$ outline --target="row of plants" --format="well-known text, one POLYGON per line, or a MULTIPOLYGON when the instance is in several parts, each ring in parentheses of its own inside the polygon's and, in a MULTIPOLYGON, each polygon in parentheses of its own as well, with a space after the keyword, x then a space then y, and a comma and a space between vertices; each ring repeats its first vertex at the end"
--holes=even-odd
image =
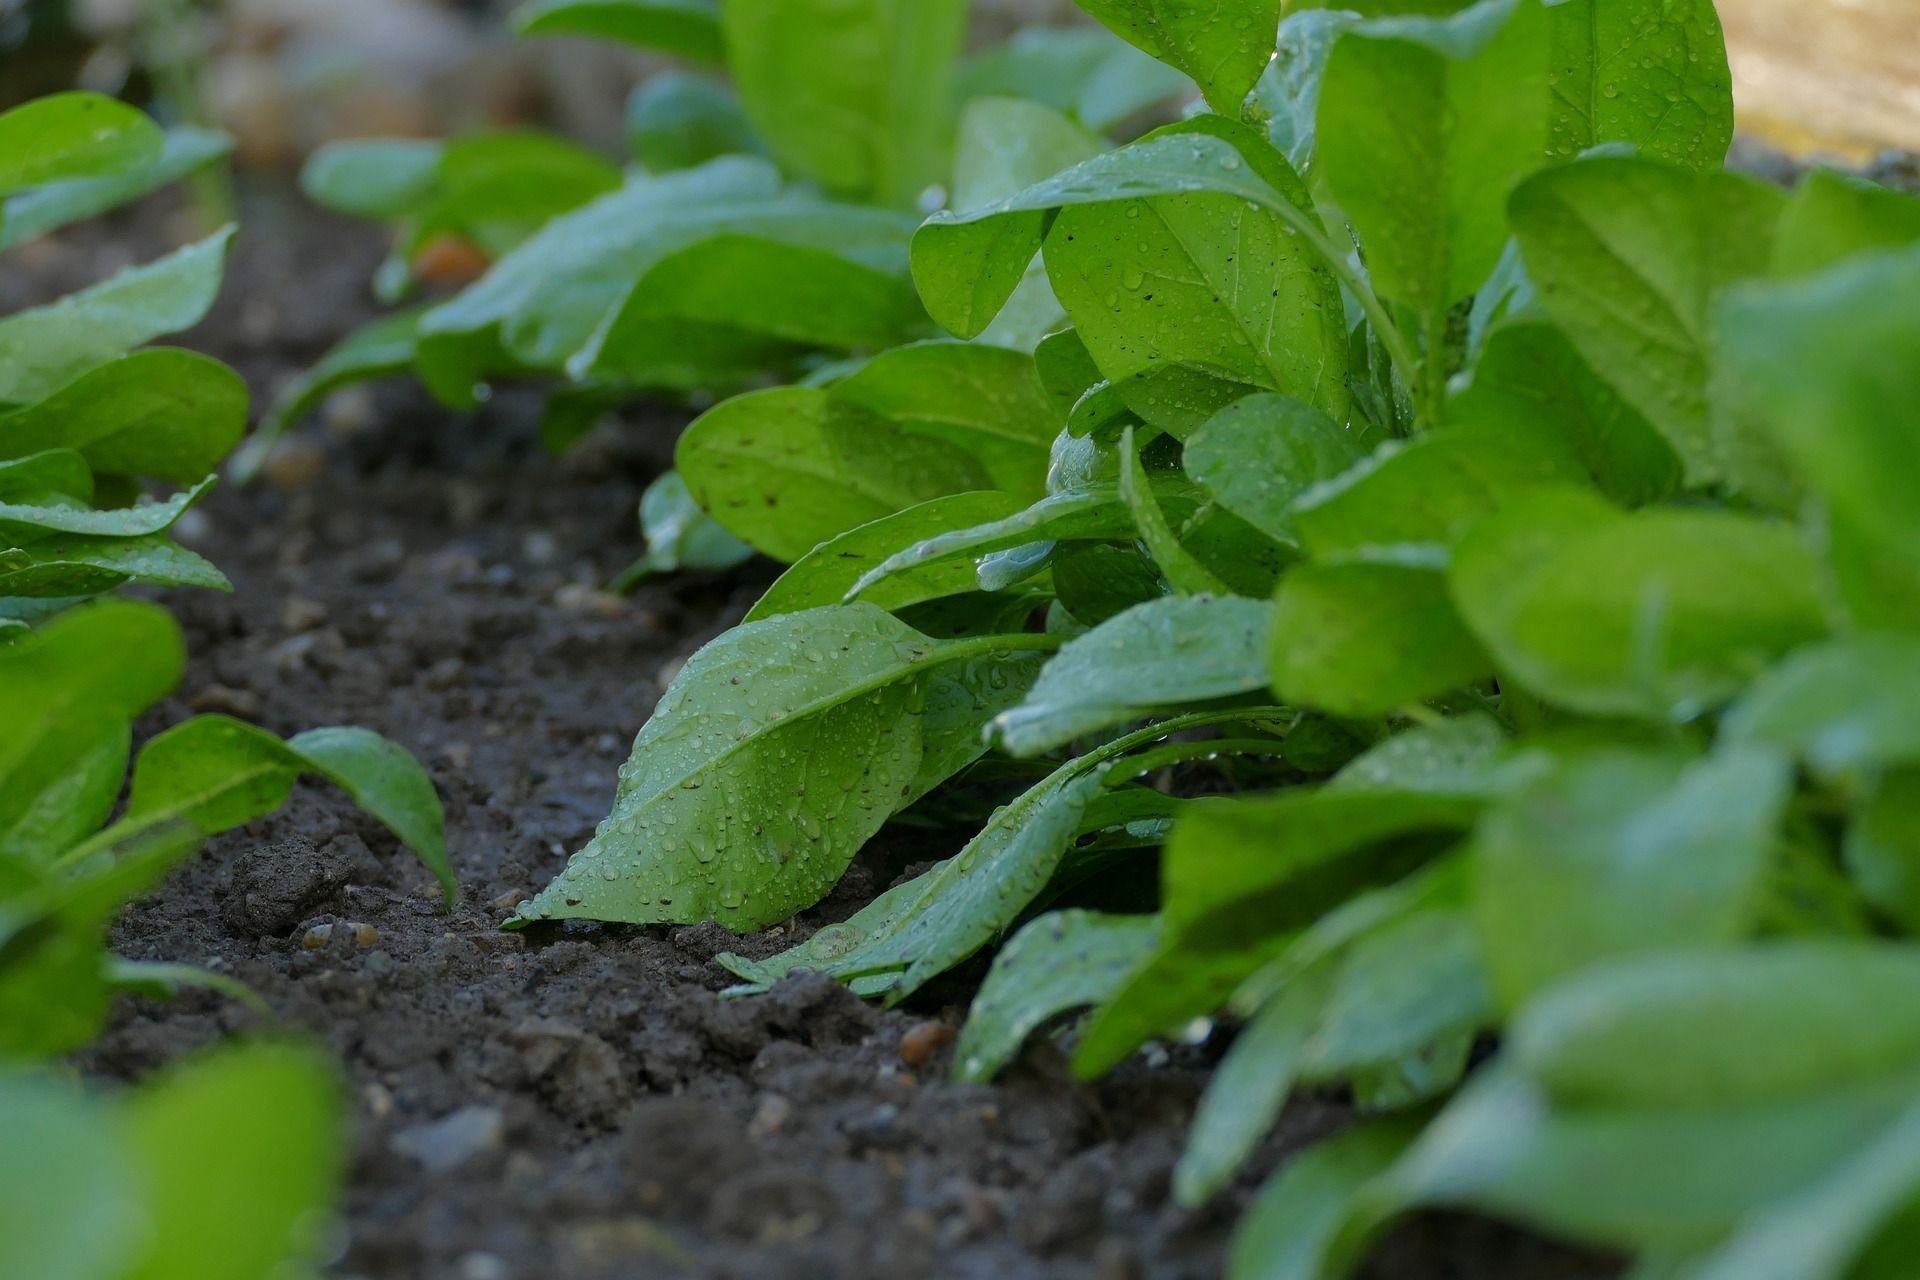
POLYGON ((761 552, 791 565, 741 625, 691 658, 640 733, 607 822, 511 926, 568 918, 766 928, 819 901, 883 825, 1019 784, 957 854, 774 959, 722 958, 750 994, 807 967, 892 1004, 991 950, 954 1069, 981 1080, 1074 1009, 1074 1068, 1096 1078, 1149 1042, 1241 1026, 1202 1103, 1174 1190, 1196 1206, 1230 1183, 1298 1087, 1346 1087, 1363 1119, 1281 1167, 1238 1230, 1236 1278, 1345 1275, 1395 1216, 1433 1207, 1476 1210, 1635 1259, 1636 1278, 1901 1276, 1915 1246, 1920 1110, 1920 737, 1920 423, 1920 201, 1830 172, 1783 191, 1724 169, 1733 116, 1722 29, 1709 1, 1404 0, 1322 7, 1082 0, 1110 33, 1038 33, 968 61, 957 3, 554 0, 521 13, 529 33, 603 33, 727 70, 732 88, 693 72, 652 81, 631 108, 637 169, 619 176, 546 141, 485 139, 474 156, 520 149, 580 179, 505 186, 576 207, 514 207, 459 144, 356 144, 317 159, 309 183, 325 202, 407 222, 388 281, 396 295, 431 238, 453 231, 497 260, 464 291, 350 342, 292 408, 344 379, 409 368, 454 405, 503 375, 559 379, 548 423, 557 443, 625 396, 749 387, 698 417, 652 502, 653 570, 761 552), (1108 132, 1186 82, 1200 95, 1185 118, 1139 136, 1108 132), (1116 915, 1085 904, 1145 899, 1154 911, 1116 915))
POLYGON ((1075 1068, 1097 1077, 1151 1039, 1204 1036, 1222 1016, 1242 1024, 1198 1115, 1175 1193, 1197 1205, 1230 1181, 1297 1086, 1345 1086, 1366 1119, 1283 1167, 1240 1228, 1235 1276, 1341 1275, 1398 1213, 1466 1207, 1637 1258, 1637 1277, 1899 1276, 1912 1246, 1920 1029, 1913 1016, 1920 563, 1912 492, 1920 202, 1832 173, 1783 193, 1722 168, 1732 124, 1725 53, 1711 5, 1486 0, 1321 8, 1086 0, 1093 17, 1171 70, 1154 81, 1100 35, 1039 33, 965 61, 953 5, 602 1, 534 5, 528 32, 614 34, 730 72, 655 80, 632 106, 635 173, 541 137, 343 146, 315 161, 309 187, 327 203, 407 224, 381 288, 399 301, 452 243, 493 264, 453 299, 398 314, 330 357, 280 420, 347 379, 408 369, 456 405, 502 376, 558 379, 547 437, 559 445, 620 399, 785 381, 717 404, 680 441, 678 473, 650 494, 651 571, 763 552, 792 564, 741 627, 694 656, 641 733, 608 823, 514 923, 570 918, 766 927, 821 898, 880 826, 1029 778, 954 857, 773 960, 728 959, 750 993, 803 966, 894 1003, 985 952, 996 952, 955 1059, 961 1076, 990 1078, 1033 1032, 1078 1009, 1075 1068), (1184 81, 1205 100, 1188 119, 1136 138, 1116 126, 1184 81), (1157 910, 1119 915, 1084 905, 1146 894, 1157 910))
MULTIPOLYGON (((440 802, 426 773, 403 749, 361 728, 319 728, 285 739, 224 715, 195 716, 133 747, 135 721, 175 689, 184 675, 184 634, 169 613, 153 603, 110 597, 122 587, 232 589, 221 570, 168 534, 206 490, 247 427, 248 390, 235 372, 197 353, 146 344, 199 323, 218 294, 232 227, 150 263, 128 269, 83 291, 0 320, 0 746, 0 1150, 0 1230, 10 1270, 51 1280, 135 1277, 251 1280, 314 1255, 341 1166, 339 1107, 330 1063, 307 1048, 272 1041, 230 1047, 119 1097, 90 1094, 51 1064, 91 1041, 105 1024, 114 994, 207 986, 258 1006, 258 998, 228 976, 186 965, 121 959, 105 943, 111 921, 207 839, 278 809, 303 773, 332 780, 415 851, 453 897, 440 802)), ((200 128, 162 129, 140 111, 99 95, 69 92, 0 113, 0 247, 9 247, 136 199, 221 161, 227 140, 200 128)))

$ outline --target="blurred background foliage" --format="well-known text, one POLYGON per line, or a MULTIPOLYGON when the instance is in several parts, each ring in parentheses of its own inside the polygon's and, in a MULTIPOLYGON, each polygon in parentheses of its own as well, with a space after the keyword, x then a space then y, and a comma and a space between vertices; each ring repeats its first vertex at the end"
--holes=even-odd
MULTIPOLYGON (((291 167, 326 140, 365 136, 441 136, 487 127, 543 123, 590 143, 618 146, 621 104, 635 76, 664 63, 587 40, 514 41, 504 20, 515 0, 0 0, 0 108, 74 84, 126 97, 170 119, 215 125, 235 135, 241 164, 291 167)), ((1858 164, 1882 150, 1920 151, 1920 0, 1721 0, 1743 129, 1793 154, 1826 154, 1858 164)), ((1086 21, 1070 0, 974 0, 974 42, 995 42, 1021 23, 1086 21)))

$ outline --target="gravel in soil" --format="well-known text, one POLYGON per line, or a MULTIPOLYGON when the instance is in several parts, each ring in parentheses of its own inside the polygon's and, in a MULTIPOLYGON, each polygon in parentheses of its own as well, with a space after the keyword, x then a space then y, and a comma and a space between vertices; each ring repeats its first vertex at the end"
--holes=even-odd
MULTIPOLYGON (((1170 1172, 1218 1045, 1146 1055, 1097 1086, 1071 1082, 1058 1049, 1038 1044, 994 1087, 947 1080, 964 988, 901 1012, 868 1007, 830 980, 801 973, 758 1000, 722 1001, 718 950, 767 954, 852 911, 915 863, 949 852, 965 835, 883 842, 827 903, 786 926, 743 940, 714 925, 654 930, 585 926, 502 934, 497 922, 560 867, 605 812, 630 740, 681 661, 744 613, 772 571, 674 577, 617 600, 595 588, 640 551, 632 511, 642 485, 667 464, 677 417, 642 413, 556 461, 534 443, 536 400, 507 392, 473 417, 448 416, 410 388, 347 397, 254 489, 217 491, 185 532, 234 579, 237 594, 171 597, 190 639, 187 683, 141 727, 146 734, 200 711, 237 713, 282 734, 322 724, 365 724, 413 749, 441 787, 461 899, 444 912, 431 879, 385 831, 321 785, 303 786, 283 812, 216 840, 117 926, 113 942, 128 956, 206 964, 252 985, 286 1026, 332 1048, 349 1089, 354 1135, 336 1275, 369 1280, 962 1277, 1174 1280, 1221 1275, 1232 1225, 1262 1173, 1351 1114, 1332 1094, 1297 1100, 1240 1185, 1197 1212, 1170 1203, 1170 1172)), ((255 192, 226 303, 193 342, 238 364, 259 388, 273 385, 361 315, 360 286, 380 250, 362 234, 255 192)), ((1433 1216, 1394 1232, 1368 1274, 1399 1279, 1611 1276, 1616 1270, 1483 1222, 1433 1216)), ((78 1066, 98 1079, 133 1080, 225 1035, 274 1025, 203 992, 164 1002, 130 999, 78 1066)), ((109 242, 79 239, 40 253, 42 284, 90 260, 109 242)))

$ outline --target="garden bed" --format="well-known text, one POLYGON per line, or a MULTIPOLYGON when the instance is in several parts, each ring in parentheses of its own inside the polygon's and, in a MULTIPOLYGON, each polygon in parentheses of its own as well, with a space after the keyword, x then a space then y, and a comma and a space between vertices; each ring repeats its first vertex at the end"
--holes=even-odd
MULTIPOLYGON (((1224 1034, 1201 1048, 1152 1051, 1096 1086, 1073 1083, 1060 1052, 1038 1042, 995 1087, 948 1083, 949 1047, 978 971, 895 1012, 868 1006, 829 978, 798 975, 758 1000, 724 1001, 717 951, 770 955, 961 844, 965 831, 883 837, 830 900, 787 926, 741 940, 717 926, 643 929, 573 925, 500 933, 516 897, 545 885, 604 814, 631 737, 682 660, 741 616, 771 576, 759 561, 730 575, 675 575, 620 600, 593 590, 640 551, 632 504, 667 459, 679 419, 664 413, 614 423, 562 461, 535 442, 536 400, 504 393, 474 418, 450 415, 409 386, 390 386, 301 437, 267 483, 215 492, 190 536, 236 583, 233 597, 181 593, 170 599, 190 639, 187 684, 141 726, 141 738, 194 712, 228 711, 280 733, 331 723, 366 725, 415 751, 441 788, 460 901, 444 913, 431 878, 382 827, 329 789, 306 787, 283 812, 218 839, 121 920, 111 941, 127 957, 204 963, 254 987, 288 1029, 326 1042, 351 1088, 355 1135, 338 1274, 368 1280, 637 1277, 1208 1277, 1220 1274, 1230 1232, 1253 1186, 1290 1152, 1344 1125, 1351 1112, 1333 1092, 1300 1097, 1235 1188, 1198 1212, 1172 1205, 1168 1178, 1224 1034)), ((237 364, 263 392, 357 319, 377 240, 301 208, 288 192, 254 191, 224 307, 191 341, 237 364)), ((1396 1279, 1609 1276, 1617 1271, 1480 1220, 1430 1217, 1398 1229, 1365 1274, 1396 1279)), ((89 1076, 133 1081, 228 1033, 271 1025, 223 998, 193 993, 168 1002, 130 1000, 79 1064, 89 1076)), ((39 254, 36 286, 70 283, 129 234, 167 223, 152 207, 39 254)))

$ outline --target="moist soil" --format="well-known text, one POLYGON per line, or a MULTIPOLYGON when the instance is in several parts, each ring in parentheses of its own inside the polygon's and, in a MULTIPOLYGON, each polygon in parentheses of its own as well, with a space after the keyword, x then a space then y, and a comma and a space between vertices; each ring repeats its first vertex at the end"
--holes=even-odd
MULTIPOLYGON (((633 511, 642 487, 667 464, 684 409, 637 410, 558 460, 537 445, 538 397, 505 391, 476 415, 450 415, 404 384, 348 396, 297 437, 261 483, 213 493, 180 532, 230 574, 237 592, 169 595, 191 645, 185 685, 140 726, 143 737, 202 711, 237 714, 282 734, 329 723, 365 725, 411 748, 439 785, 460 896, 446 911, 430 877, 389 834, 324 785, 302 785, 284 811, 215 840, 116 926, 112 942, 130 958, 198 963, 240 979, 266 999, 272 1019, 207 993, 126 1001, 78 1068, 101 1081, 134 1081, 232 1033, 291 1033, 325 1043, 341 1066, 353 1130, 332 1274, 362 1280, 961 1277, 1180 1280, 1222 1275, 1233 1223, 1266 1173, 1352 1116, 1337 1092, 1297 1098, 1240 1183, 1198 1211, 1173 1205, 1168 1182, 1197 1099, 1231 1032, 1200 1046, 1151 1050, 1098 1085, 1072 1082, 1060 1047, 1042 1038, 991 1087, 950 1083, 951 1036, 965 1014, 966 979, 900 1011, 871 1008, 825 977, 799 973, 762 998, 726 1001, 717 951, 765 955, 794 943, 965 840, 966 831, 883 836, 829 901, 783 926, 740 939, 715 925, 648 929, 583 925, 500 932, 513 904, 556 873, 608 809, 627 746, 682 661, 741 616, 775 572, 769 564, 654 581, 623 600, 596 589, 641 551, 633 511)), ((377 237, 304 208, 281 184, 246 191, 245 224, 223 303, 188 342, 230 361, 265 395, 367 313, 364 285, 382 249, 377 237)), ((1366 1275, 1402 1280, 1602 1277, 1619 1270, 1479 1220, 1434 1216, 1403 1225, 1378 1249, 1366 1275)), ((151 252, 184 211, 155 204, 14 258, 2 302, 49 296, 151 252)))

